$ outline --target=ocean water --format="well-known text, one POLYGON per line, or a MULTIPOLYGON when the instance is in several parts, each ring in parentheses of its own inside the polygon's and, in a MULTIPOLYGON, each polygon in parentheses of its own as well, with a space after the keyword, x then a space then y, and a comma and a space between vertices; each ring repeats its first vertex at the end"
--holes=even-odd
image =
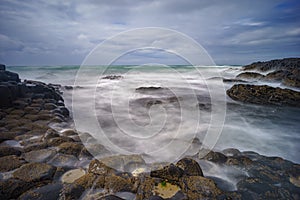
MULTIPOLYGON (((300 164, 300 123, 300 108, 246 104, 234 101, 225 95, 225 91, 233 85, 233 83, 223 83, 221 77, 234 78, 240 71, 240 67, 232 66, 199 66, 195 67, 189 66, 164 66, 154 65, 152 66, 52 66, 8 66, 8 70, 19 73, 21 79, 29 79, 58 84, 65 86, 73 86, 72 90, 62 89, 66 105, 71 110, 75 123, 70 125, 83 132, 88 132, 96 138, 96 142, 108 147, 113 154, 142 154, 150 161, 173 161, 184 155, 193 155, 201 148, 212 148, 219 151, 228 148, 236 148, 242 151, 254 151, 267 156, 278 156, 300 164), (118 79, 103 78, 109 75, 121 75, 118 79)), ((273 82, 273 86, 282 86, 273 82)))

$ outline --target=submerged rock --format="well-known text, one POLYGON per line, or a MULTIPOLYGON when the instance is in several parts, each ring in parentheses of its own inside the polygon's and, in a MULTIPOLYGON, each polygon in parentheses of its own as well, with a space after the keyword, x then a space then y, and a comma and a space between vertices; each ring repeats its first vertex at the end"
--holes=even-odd
POLYGON ((238 84, 233 86, 228 90, 227 91, 227 95, 233 99, 234 100, 250 103, 261 104, 286 105, 300 107, 300 92, 294 91, 289 89, 275 88, 270 86, 264 85, 254 85, 238 84))

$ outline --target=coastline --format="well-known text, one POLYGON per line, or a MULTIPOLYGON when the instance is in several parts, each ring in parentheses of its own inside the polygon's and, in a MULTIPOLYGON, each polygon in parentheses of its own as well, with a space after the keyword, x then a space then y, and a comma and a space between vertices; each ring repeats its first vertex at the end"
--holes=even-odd
MULTIPOLYGON (((236 149, 228 149, 221 152, 210 152, 203 159, 198 157, 199 153, 189 158, 185 158, 174 164, 146 163, 141 155, 126 156, 122 155, 113 156, 100 161, 94 160, 92 156, 83 145, 78 135, 83 134, 71 129, 60 132, 50 127, 53 124, 60 124, 69 121, 69 112, 65 106, 57 85, 33 81, 27 81, 21 82, 17 75, 8 73, 8 79, 1 82, 3 94, 10 94, 1 97, 5 103, 1 111, 1 156, 0 160, 1 175, 0 185, 2 189, 0 195, 1 199, 17 198, 22 199, 59 199, 78 199, 83 197, 87 199, 100 198, 106 199, 124 195, 135 199, 161 199, 162 197, 174 199, 221 198, 243 199, 247 197, 251 199, 262 198, 278 198, 295 199, 299 198, 300 176, 300 165, 278 157, 266 157, 253 152, 241 152, 236 149), (211 176, 215 173, 200 169, 208 169, 215 165, 219 170, 240 172, 229 178, 234 179, 234 183, 226 181, 227 175, 221 176, 211 176), (117 171, 107 166, 105 162, 120 163, 127 172, 117 171), (139 172, 138 169, 151 168, 150 173, 139 172)), ((94 147, 101 152, 105 153, 105 148, 98 145, 94 147)), ((92 137, 86 134, 87 138, 92 137)))

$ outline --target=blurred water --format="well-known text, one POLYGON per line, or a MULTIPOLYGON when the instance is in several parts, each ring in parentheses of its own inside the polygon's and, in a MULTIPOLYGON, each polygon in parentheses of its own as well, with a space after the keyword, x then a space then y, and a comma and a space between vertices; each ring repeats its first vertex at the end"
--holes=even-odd
MULTIPOLYGON (((211 84, 216 86, 212 92, 217 93, 224 93, 222 82, 217 75, 228 78, 234 77, 239 72, 239 67, 221 66, 202 67, 180 66, 173 66, 171 71, 161 67, 113 66, 105 70, 103 66, 86 67, 85 74, 79 78, 84 80, 84 85, 75 89, 79 100, 82 104, 82 113, 86 112, 85 107, 90 104, 96 108, 96 116, 102 128, 109 140, 129 152, 146 154, 162 146, 167 146, 171 139, 176 143, 175 147, 182 146, 188 147, 194 135, 202 141, 209 126, 223 127, 222 133, 214 149, 219 150, 231 147, 244 151, 255 151, 261 154, 271 156, 279 156, 295 162, 300 163, 300 148, 299 144, 300 116, 299 108, 268 106, 261 106, 241 103, 233 101, 229 97, 216 99, 211 106, 211 96, 208 92, 207 85, 211 84), (211 114, 209 106, 216 110, 223 109, 222 103, 227 103, 225 124, 210 124, 211 114), (139 87, 153 87, 167 88, 168 90, 157 90, 142 93, 135 90, 139 87), (101 79, 101 77, 110 74, 123 75, 123 78, 117 80, 101 79), (193 98, 197 98, 206 109, 201 110, 196 106, 193 98), (188 111, 185 115, 180 111, 183 107, 188 111), (200 113, 200 119, 195 119, 196 111, 200 113), (100 75, 96 83, 92 81, 100 75), (97 91, 92 89, 97 83, 97 91), (178 100, 171 99, 174 95, 178 100), (195 124, 201 125, 195 128, 195 124)), ((79 66, 43 66, 39 67, 25 66, 7 67, 8 70, 18 72, 21 79, 31 79, 50 83, 54 83, 73 86, 79 66)), ((67 106, 72 110, 72 90, 64 90, 64 96, 67 106)), ((173 147, 163 152, 160 157, 165 160, 173 154, 180 153, 177 148, 173 147)), ((82 120, 88 121, 87 116, 94 113, 82 114, 82 120)), ((232 83, 227 83, 223 86, 227 89, 231 87, 232 83)), ((89 131, 89 127, 80 127, 85 128, 89 131)))

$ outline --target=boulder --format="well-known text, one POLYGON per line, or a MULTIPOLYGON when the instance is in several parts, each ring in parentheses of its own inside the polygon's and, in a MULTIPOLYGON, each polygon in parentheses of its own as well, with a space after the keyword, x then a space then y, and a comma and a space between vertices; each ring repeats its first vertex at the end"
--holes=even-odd
POLYGON ((11 156, 5 156, 0 158, 0 172, 5 172, 13 170, 20 167, 21 166, 26 163, 25 160, 20 157, 18 157, 14 155, 9 155, 11 156))
POLYGON ((20 148, 16 148, 11 146, 0 146, 0 157, 12 155, 20 156, 21 154, 21 150, 20 148))
POLYGON ((176 163, 176 165, 177 167, 182 169, 183 170, 183 174, 187 176, 203 176, 203 173, 201 168, 199 164, 194 160, 190 158, 184 158, 180 160, 176 163))
POLYGON ((232 86, 228 91, 227 89, 227 95, 234 100, 250 103, 259 104, 265 104, 282 105, 286 105, 299 107, 300 105, 300 92, 288 89, 276 88, 270 86, 264 85, 253 85, 241 84, 237 84, 232 86))
MULTIPOLYGON (((184 170, 179 167, 175 166, 174 164, 170 164, 162 168, 163 169, 154 170, 150 172, 150 176, 153 177, 164 179, 171 181, 179 181, 179 179, 183 176, 184 170)), ((181 164, 180 166, 182 166, 181 164)))
POLYGON ((56 167, 43 163, 29 163, 24 165, 15 171, 13 173, 13 177, 16 179, 22 180, 27 182, 31 182, 47 180, 52 180, 54 174, 56 170, 56 167))

